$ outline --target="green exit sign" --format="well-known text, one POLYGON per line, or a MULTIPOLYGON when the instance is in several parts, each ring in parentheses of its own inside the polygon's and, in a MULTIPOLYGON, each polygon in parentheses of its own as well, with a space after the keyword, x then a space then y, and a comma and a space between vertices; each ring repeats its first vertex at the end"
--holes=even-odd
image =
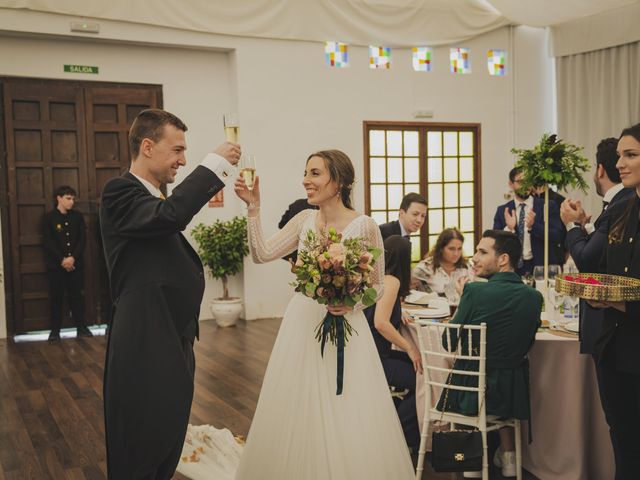
POLYGON ((98 74, 99 70, 100 69, 96 66, 74 65, 68 65, 64 64, 64 72, 75 73, 94 74, 98 74))

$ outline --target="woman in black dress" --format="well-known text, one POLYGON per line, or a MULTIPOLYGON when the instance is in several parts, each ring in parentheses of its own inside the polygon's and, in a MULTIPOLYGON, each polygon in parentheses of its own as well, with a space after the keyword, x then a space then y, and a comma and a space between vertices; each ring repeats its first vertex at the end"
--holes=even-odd
MULTIPOLYGON (((605 397, 610 404, 612 437, 616 445, 616 479, 640 479, 640 301, 619 302, 593 303, 593 306, 606 307, 604 331, 596 343, 596 355, 602 366, 602 381, 605 397)), ((608 243, 602 262, 602 272, 640 279, 640 219, 640 123, 622 131, 617 148, 619 159, 616 166, 625 187, 635 189, 638 194, 611 206, 608 228, 608 243)))

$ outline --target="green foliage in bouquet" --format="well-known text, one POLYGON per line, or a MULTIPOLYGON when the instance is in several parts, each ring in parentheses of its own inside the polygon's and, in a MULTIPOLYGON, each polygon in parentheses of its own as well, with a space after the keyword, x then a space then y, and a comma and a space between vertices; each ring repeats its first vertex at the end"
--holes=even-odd
POLYGON ((544 134, 540 142, 532 149, 518 149, 514 148, 510 151, 518 156, 515 166, 522 170, 521 190, 528 191, 532 188, 545 187, 549 185, 554 185, 561 190, 565 190, 569 187, 580 189, 584 193, 588 187, 582 176, 589 168, 589 161, 580 154, 582 148, 559 140, 556 135, 544 134))
POLYGON ((210 225, 199 224, 192 230, 192 234, 198 246, 198 253, 203 263, 208 269, 213 278, 222 280, 223 286, 223 300, 229 300, 228 283, 228 277, 237 273, 242 269, 243 259, 249 252, 247 237, 247 218, 237 216, 228 221, 217 220, 214 224, 210 225))

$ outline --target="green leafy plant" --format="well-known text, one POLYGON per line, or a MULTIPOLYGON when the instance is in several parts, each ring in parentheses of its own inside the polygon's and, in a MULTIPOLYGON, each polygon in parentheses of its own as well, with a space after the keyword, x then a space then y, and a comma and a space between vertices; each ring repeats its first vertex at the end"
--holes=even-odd
POLYGON ((193 237, 198 245, 198 252, 203 263, 208 269, 213 278, 222 280, 223 286, 223 293, 222 300, 230 300, 228 289, 228 277, 236 274, 242 269, 243 259, 249 252, 247 237, 247 218, 237 216, 228 221, 217 220, 213 225, 198 224, 192 231, 193 237))
POLYGON ((515 166, 522 170, 521 190, 528 191, 532 188, 547 187, 554 184, 559 190, 565 190, 569 187, 577 188, 586 193, 588 187, 582 175, 589 169, 589 161, 580 154, 582 148, 559 140, 556 135, 544 134, 538 145, 531 149, 518 149, 514 148, 510 151, 518 156, 515 166))

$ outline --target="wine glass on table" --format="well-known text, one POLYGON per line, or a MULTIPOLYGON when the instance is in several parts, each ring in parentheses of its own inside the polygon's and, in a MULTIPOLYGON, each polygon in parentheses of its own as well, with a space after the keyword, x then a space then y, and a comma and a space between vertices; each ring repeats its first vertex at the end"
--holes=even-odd
POLYGON ((240 161, 240 166, 241 168, 240 173, 243 180, 246 186, 250 193, 250 198, 249 207, 253 207, 253 191, 256 175, 256 166, 255 155, 247 154, 242 154, 240 161))
POLYGON ((223 116, 223 122, 226 140, 233 143, 239 143, 239 119, 237 113, 225 113, 223 116))
POLYGON ((549 320, 551 324, 557 323, 559 309, 564 300, 564 295, 557 292, 555 288, 556 278, 561 273, 561 269, 560 265, 552 264, 548 266, 548 280, 547 299, 553 308, 553 309, 549 314, 549 320))

